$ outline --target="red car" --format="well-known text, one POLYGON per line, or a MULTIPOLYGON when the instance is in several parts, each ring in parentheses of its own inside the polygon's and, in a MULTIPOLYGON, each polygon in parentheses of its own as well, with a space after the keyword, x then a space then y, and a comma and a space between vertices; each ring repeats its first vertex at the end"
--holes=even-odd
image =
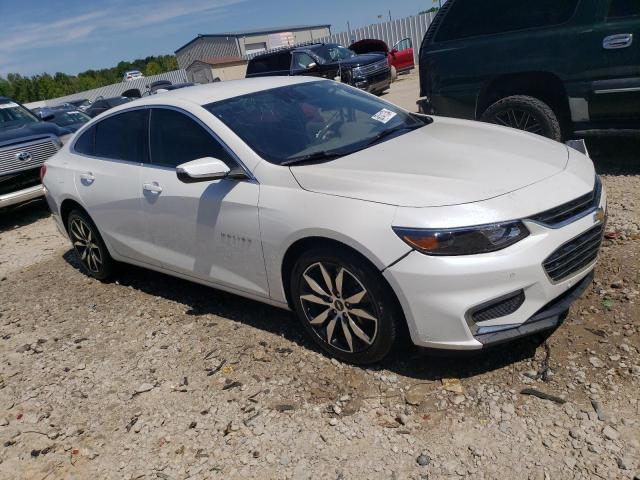
POLYGON ((391 67, 392 78, 394 81, 398 74, 404 72, 408 72, 415 67, 414 57, 411 38, 406 38, 396 43, 391 50, 384 41, 375 39, 364 39, 352 44, 349 49, 358 54, 373 53, 383 53, 387 55, 389 64, 391 67))

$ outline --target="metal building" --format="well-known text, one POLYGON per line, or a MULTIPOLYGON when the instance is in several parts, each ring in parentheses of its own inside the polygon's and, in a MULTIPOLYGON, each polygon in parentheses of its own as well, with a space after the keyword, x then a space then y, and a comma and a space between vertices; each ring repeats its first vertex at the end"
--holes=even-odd
POLYGON ((238 57, 243 58, 247 55, 271 49, 313 41, 329 36, 331 32, 329 23, 319 25, 301 25, 233 32, 210 34, 199 34, 192 40, 175 51, 179 67, 184 70, 196 61, 202 61, 225 57, 238 57))

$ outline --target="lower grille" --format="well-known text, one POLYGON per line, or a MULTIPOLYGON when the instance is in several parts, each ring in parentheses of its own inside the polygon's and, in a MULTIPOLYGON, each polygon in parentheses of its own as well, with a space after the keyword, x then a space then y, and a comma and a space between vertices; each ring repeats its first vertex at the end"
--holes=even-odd
POLYGON ((471 314, 471 318, 475 323, 495 319, 509 315, 517 311, 521 307, 525 300, 525 295, 523 290, 519 290, 519 291, 496 300, 493 300, 488 304, 475 308, 471 314))
POLYGON ((600 223, 579 236, 562 245, 549 256, 543 263, 543 267, 550 278, 554 281, 560 281, 583 269, 596 260, 599 252, 603 237, 604 229, 604 223, 600 223))
POLYGON ((58 151, 58 147, 55 140, 51 137, 45 138, 18 145, 14 145, 5 149, 0 149, 0 175, 12 173, 26 170, 41 166, 46 160, 58 151))

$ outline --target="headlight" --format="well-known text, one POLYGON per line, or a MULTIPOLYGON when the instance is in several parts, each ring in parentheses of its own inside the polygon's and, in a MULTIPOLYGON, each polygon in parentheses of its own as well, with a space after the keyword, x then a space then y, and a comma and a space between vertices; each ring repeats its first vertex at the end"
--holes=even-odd
POLYGON ((429 255, 449 256, 478 254, 491 252, 503 249, 527 237, 530 233, 523 223, 519 221, 450 229, 416 229, 392 227, 396 234, 409 245, 422 253, 429 255))

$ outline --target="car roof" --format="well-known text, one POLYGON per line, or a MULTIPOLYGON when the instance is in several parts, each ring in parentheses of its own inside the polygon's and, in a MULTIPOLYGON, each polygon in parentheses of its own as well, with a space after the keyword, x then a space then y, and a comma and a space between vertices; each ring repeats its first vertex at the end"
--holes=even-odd
POLYGON ((168 91, 161 94, 144 97, 128 104, 123 108, 130 107, 134 104, 138 105, 147 104, 158 104, 169 103, 174 100, 191 102, 200 105, 204 105, 215 102, 260 91, 286 86, 327 80, 316 77, 294 76, 271 76, 219 82, 194 86, 168 91))

